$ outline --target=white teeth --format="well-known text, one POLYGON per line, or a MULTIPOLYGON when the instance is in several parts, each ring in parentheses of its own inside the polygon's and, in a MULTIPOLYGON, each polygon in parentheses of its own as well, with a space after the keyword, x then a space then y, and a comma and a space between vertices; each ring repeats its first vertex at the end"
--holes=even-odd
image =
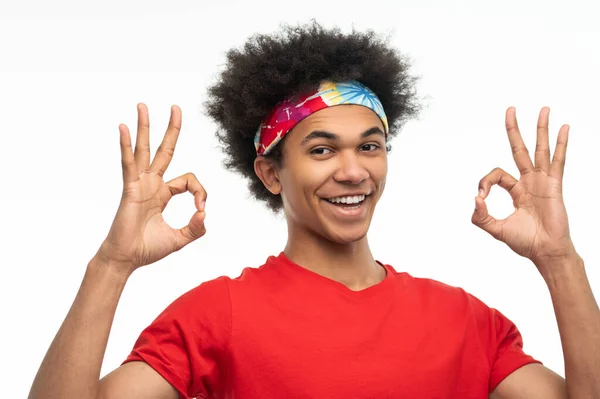
POLYGON ((331 198, 327 200, 333 203, 353 204, 357 204, 363 201, 366 197, 365 195, 360 195, 356 196, 351 196, 341 197, 331 198))

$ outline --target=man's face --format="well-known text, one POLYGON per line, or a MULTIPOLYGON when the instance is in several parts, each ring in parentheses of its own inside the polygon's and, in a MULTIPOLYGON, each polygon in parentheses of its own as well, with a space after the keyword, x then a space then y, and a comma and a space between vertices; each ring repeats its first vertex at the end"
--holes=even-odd
POLYGON ((357 105, 341 105, 320 110, 300 122, 286 137, 283 150, 283 166, 279 173, 285 214, 291 229, 302 228, 337 243, 346 244, 359 240, 365 236, 368 230, 376 204, 383 193, 387 171, 387 155, 382 121, 371 109, 357 105))

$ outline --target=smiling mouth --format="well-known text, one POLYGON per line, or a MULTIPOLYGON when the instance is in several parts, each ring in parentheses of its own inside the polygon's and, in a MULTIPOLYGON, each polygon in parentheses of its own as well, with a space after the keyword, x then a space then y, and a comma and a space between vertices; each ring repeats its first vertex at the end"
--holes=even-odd
POLYGON ((324 199, 331 204, 342 208, 351 209, 356 209, 360 207, 364 202, 368 195, 358 195, 354 196, 349 196, 330 198, 324 199))

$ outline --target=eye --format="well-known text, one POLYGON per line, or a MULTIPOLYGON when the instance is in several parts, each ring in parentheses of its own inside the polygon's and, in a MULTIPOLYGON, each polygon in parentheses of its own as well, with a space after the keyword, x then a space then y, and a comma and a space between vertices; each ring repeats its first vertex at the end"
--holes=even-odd
POLYGON ((319 147, 310 151, 311 154, 316 155, 324 155, 328 154, 329 149, 324 147, 319 147))
POLYGON ((367 152, 376 150, 380 148, 380 146, 376 144, 370 143, 369 144, 365 144, 360 147, 361 150, 363 151, 367 151, 367 152))

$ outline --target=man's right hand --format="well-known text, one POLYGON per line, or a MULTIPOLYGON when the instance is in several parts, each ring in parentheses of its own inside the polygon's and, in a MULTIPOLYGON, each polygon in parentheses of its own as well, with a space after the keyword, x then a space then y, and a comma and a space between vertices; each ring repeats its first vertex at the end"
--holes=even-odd
POLYGON ((108 235, 95 256, 99 261, 115 265, 127 273, 131 273, 139 267, 153 263, 182 248, 205 234, 205 203, 207 195, 203 187, 191 172, 164 183, 163 176, 172 159, 181 127, 181 110, 175 104, 171 109, 170 121, 162 142, 154 158, 150 164, 149 127, 148 108, 143 104, 138 104, 138 125, 136 143, 134 153, 128 127, 122 123, 119 127, 123 178, 123 191, 120 205, 108 235), (191 218, 187 226, 180 229, 175 229, 169 226, 162 217, 162 213, 172 197, 187 191, 193 194, 197 211, 191 218))

